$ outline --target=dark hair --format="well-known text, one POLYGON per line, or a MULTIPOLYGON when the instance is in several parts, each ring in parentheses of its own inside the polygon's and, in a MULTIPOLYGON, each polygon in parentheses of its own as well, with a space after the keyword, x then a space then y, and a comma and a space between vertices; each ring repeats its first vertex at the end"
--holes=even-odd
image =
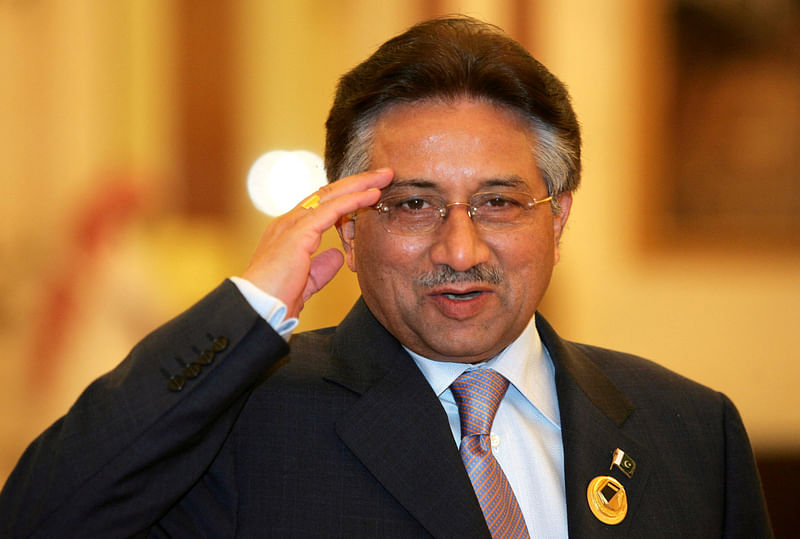
POLYGON ((341 77, 327 123, 325 161, 329 181, 369 169, 373 129, 379 115, 393 105, 428 99, 454 100, 463 97, 482 99, 514 111, 530 125, 537 139, 534 156, 551 195, 577 189, 580 178, 580 129, 565 86, 519 44, 497 27, 466 16, 449 16, 420 23, 386 42, 366 60, 341 77))

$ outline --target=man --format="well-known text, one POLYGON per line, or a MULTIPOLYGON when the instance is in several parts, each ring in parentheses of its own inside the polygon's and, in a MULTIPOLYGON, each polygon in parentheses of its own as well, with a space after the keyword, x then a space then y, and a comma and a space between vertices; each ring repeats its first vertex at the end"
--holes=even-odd
POLYGON ((142 340, 120 366, 91 385, 69 413, 32 444, 7 483, 0 500, 6 536, 42 536, 499 537, 767 537, 771 534, 753 458, 741 421, 729 399, 637 357, 563 341, 536 311, 550 278, 580 172, 579 128, 563 84, 498 29, 465 17, 428 21, 393 39, 342 79, 327 124, 326 165, 331 183, 269 225, 243 278, 224 283, 191 309, 142 340), (305 301, 324 286, 345 262, 358 275, 362 296, 339 327, 289 337, 305 301), (327 251, 313 257, 323 231, 336 225, 345 252, 327 251))

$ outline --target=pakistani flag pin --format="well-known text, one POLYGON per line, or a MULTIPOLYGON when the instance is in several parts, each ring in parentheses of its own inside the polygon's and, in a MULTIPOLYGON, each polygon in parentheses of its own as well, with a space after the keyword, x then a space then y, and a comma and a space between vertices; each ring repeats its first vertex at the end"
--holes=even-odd
POLYGON ((615 466, 621 470, 628 478, 632 477, 636 468, 636 463, 632 458, 621 449, 617 448, 613 453, 611 465, 609 469, 611 469, 615 466))

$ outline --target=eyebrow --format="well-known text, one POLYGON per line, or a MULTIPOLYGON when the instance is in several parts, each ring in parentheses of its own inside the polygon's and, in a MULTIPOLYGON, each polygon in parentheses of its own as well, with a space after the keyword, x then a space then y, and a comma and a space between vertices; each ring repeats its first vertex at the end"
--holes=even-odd
POLYGON ((523 189, 528 191, 530 186, 526 180, 517 175, 510 175, 508 176, 488 179, 481 182, 481 189, 493 187, 509 187, 523 189))
MULTIPOLYGON (((521 190, 528 191, 530 187, 525 179, 515 174, 512 174, 507 176, 490 178, 483 180, 479 183, 478 191, 499 187, 516 188, 521 190)), ((437 190, 438 184, 432 181, 418 178, 396 178, 390 185, 383 189, 384 194, 399 189, 437 190)))
POLYGON ((427 180, 412 178, 405 179, 403 178, 395 178, 383 191, 385 192, 397 189, 411 188, 412 189, 434 189, 438 186, 435 182, 427 180))

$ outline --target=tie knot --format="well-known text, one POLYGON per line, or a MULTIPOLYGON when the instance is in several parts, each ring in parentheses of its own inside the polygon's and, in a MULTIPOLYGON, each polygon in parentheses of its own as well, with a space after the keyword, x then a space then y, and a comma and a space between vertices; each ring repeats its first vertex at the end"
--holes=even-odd
POLYGON ((489 435, 497 408, 507 389, 509 384, 508 380, 497 372, 490 369, 475 369, 466 371, 455 380, 450 386, 458 406, 462 433, 462 437, 469 435, 489 435))

